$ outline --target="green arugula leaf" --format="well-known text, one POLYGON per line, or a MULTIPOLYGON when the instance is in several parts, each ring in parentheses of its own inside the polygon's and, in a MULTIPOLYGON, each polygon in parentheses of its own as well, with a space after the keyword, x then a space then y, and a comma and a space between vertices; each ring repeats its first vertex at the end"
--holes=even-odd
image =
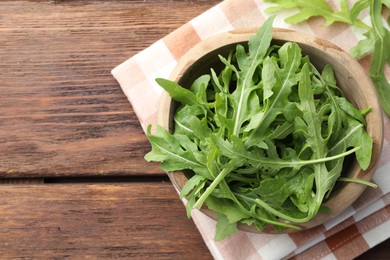
POLYGON ((266 21, 256 35, 250 38, 249 43, 249 52, 247 55, 242 45, 238 45, 236 51, 237 62, 239 66, 240 70, 236 75, 238 80, 236 89, 229 98, 230 103, 233 108, 233 114, 232 118, 233 122, 233 128, 232 135, 239 136, 243 122, 250 120, 254 112, 250 113, 252 107, 249 107, 248 104, 252 104, 252 102, 248 102, 253 95, 256 86, 253 81, 253 76, 258 66, 261 62, 269 47, 272 37, 272 26, 273 18, 266 21))
POLYGON ((195 95, 190 91, 182 87, 176 83, 172 81, 161 78, 157 78, 159 79, 156 79, 156 82, 168 92, 173 99, 184 104, 192 105, 197 104, 197 99, 195 95))
POLYGON ((366 126, 366 121, 364 117, 360 111, 355 107, 344 97, 336 97, 336 101, 340 109, 344 111, 343 112, 355 119, 365 126, 366 126))
MULTIPOLYGON (((364 9, 370 7, 370 15, 372 26, 363 36, 367 37, 359 41, 357 45, 350 50, 351 55, 357 58, 361 58, 367 55, 372 55, 369 73, 372 80, 377 89, 383 110, 385 111, 387 115, 390 115, 390 85, 384 73, 384 67, 386 63, 390 65, 390 51, 387 44, 390 42, 390 31, 383 26, 381 13, 382 11, 382 1, 363 0, 356 2, 354 17, 364 9)), ((383 1, 384 4, 388 6, 388 1, 383 1)))
POLYGON ((148 137, 152 145, 152 151, 145 155, 145 160, 149 162, 154 161, 161 162, 160 167, 166 172, 181 170, 190 169, 207 178, 211 178, 210 174, 201 162, 196 159, 196 154, 201 152, 196 152, 199 148, 185 135, 181 135, 177 134, 174 136, 170 134, 167 130, 160 126, 157 126, 157 131, 155 135, 151 135, 151 127, 148 128, 148 137))
MULTIPOLYGON (((340 106, 337 102, 337 95, 335 95, 335 91, 337 91, 336 80, 334 76, 332 68, 328 65, 326 65, 322 72, 322 76, 325 87, 324 93, 326 97, 329 102, 329 107, 330 113, 327 122, 327 134, 326 138, 328 142, 330 142, 338 138, 339 138, 339 133, 342 127, 342 124, 345 120, 345 114, 340 110, 340 106)), ((319 73, 314 68, 313 68, 315 74, 319 73)))
POLYGON ((201 140, 209 136, 211 132, 208 127, 207 121, 203 119, 199 119, 199 116, 205 116, 204 111, 198 106, 185 106, 177 111, 174 118, 176 132, 186 135, 191 138, 197 138, 201 140))
POLYGON ((247 145, 251 144, 255 144, 254 139, 261 140, 265 138, 267 130, 271 124, 279 114, 283 114, 291 123, 294 119, 297 111, 295 104, 288 99, 293 86, 298 82, 299 76, 299 68, 302 58, 301 51, 298 45, 294 43, 286 43, 280 48, 278 52, 280 59, 281 69, 274 58, 266 58, 264 62, 263 72, 262 70, 263 88, 264 94, 263 99, 264 109, 257 115, 261 115, 260 119, 256 121, 255 131, 253 131, 246 141, 247 145))
POLYGON ((301 207, 303 205, 307 206, 310 202, 311 196, 311 191, 314 175, 312 179, 309 175, 313 175, 313 172, 308 169, 310 168, 305 168, 302 171, 292 176, 284 175, 280 176, 278 175, 273 178, 267 179, 260 182, 259 188, 254 191, 262 197, 265 202, 269 203, 272 207, 279 208, 279 210, 283 210, 283 205, 289 197, 294 196, 297 201, 296 205, 301 207))
POLYGON ((354 24, 359 27, 366 28, 368 27, 361 20, 357 19, 357 15, 351 19, 350 11, 346 0, 341 0, 340 9, 339 11, 336 11, 331 8, 325 0, 265 0, 265 2, 273 3, 277 5, 270 7, 264 11, 273 13, 282 9, 287 9, 298 8, 300 11, 296 14, 289 17, 285 19, 285 21, 292 24, 296 24, 307 20, 312 17, 320 16, 326 19, 325 26, 328 26, 336 22, 340 22, 350 24, 354 24))
POLYGON ((235 223, 241 221, 241 220, 250 218, 250 216, 244 212, 240 210, 239 209, 238 207, 231 203, 231 200, 227 199, 223 199, 217 198, 213 196, 209 196, 206 202, 208 208, 218 213, 220 213, 226 216, 229 223, 235 223))
MULTIPOLYGON (((299 97, 301 98, 301 103, 298 107, 303 113, 303 119, 307 127, 305 133, 306 137, 306 141, 313 153, 313 158, 316 159, 326 157, 328 153, 328 148, 325 140, 322 136, 322 130, 321 128, 322 124, 321 120, 322 116, 317 110, 314 98, 314 92, 311 87, 310 78, 310 73, 308 64, 305 64, 302 69, 301 77, 298 88, 299 97)), ((326 193, 334 182, 333 178, 327 169, 325 163, 321 163, 313 165, 315 177, 315 183, 316 191, 315 202, 309 208, 309 216, 313 216, 317 213, 319 208, 326 193)))
POLYGON ((229 236, 237 232, 237 228, 236 223, 230 223, 227 218, 226 215, 222 214, 218 214, 218 221, 216 227, 216 231, 215 238, 214 236, 215 241, 220 241, 229 236))
POLYGON ((373 142, 371 138, 366 132, 364 128, 364 125, 352 117, 348 117, 348 123, 346 127, 341 130, 340 134, 341 138, 335 143, 331 145, 333 147, 329 151, 330 154, 334 154, 341 147, 360 147, 360 149, 356 151, 356 158, 360 166, 363 170, 367 169, 371 161, 372 151, 373 142))
POLYGON ((390 85, 385 75, 384 71, 384 67, 386 63, 390 65, 390 50, 389 46, 390 38, 390 31, 383 26, 381 12, 382 8, 381 1, 372 1, 370 11, 374 41, 374 47, 369 73, 375 85, 376 85, 383 110, 390 116, 390 85))
MULTIPOLYGON (((344 157, 360 149, 359 145, 354 149, 340 154, 336 154, 333 156, 326 156, 310 159, 312 160, 302 160, 295 156, 292 158, 279 158, 276 153, 276 147, 274 147, 275 152, 272 153, 271 149, 267 149, 268 155, 267 157, 259 157, 257 151, 248 151, 245 146, 241 139, 233 137, 231 142, 213 136, 210 137, 219 149, 222 155, 227 157, 231 160, 243 161, 243 162, 248 164, 255 169, 270 169, 268 168, 278 169, 278 170, 286 167, 291 168, 300 168, 301 166, 330 161, 333 160, 344 157)), ((316 143, 313 146, 317 148, 316 143)))
MULTIPOLYGON (((370 6, 370 1, 372 0, 358 0, 352 7, 350 13, 351 20, 354 22, 362 11, 370 6)), ((369 29, 368 27, 367 29, 369 29)))

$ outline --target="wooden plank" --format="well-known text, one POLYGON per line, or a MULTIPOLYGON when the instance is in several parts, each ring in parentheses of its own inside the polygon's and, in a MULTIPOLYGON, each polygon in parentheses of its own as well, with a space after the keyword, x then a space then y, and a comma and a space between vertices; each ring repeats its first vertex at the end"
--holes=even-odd
POLYGON ((90 175, 121 175, 162 174, 156 164, 147 164, 142 157, 151 148, 132 109, 114 78, 110 74, 111 69, 126 59, 145 48, 181 25, 221 1, 218 0, 194 0, 172 1, 161 0, 141 1, 100 1, 65 0, 61 1, 0 1, 0 165, 0 177, 20 177, 90 175))
POLYGON ((182 259, 212 259, 209 252, 192 221, 187 219, 183 204, 179 201, 178 196, 170 183, 123 183, 121 184, 64 184, 22 185, 0 185, 0 196, 3 200, 0 204, 0 254, 2 259, 9 258, 45 259, 52 258, 62 259, 68 257, 72 259, 88 258, 99 259, 119 258, 182 259))
MULTIPOLYGON (((158 259, 213 259, 192 221, 186 218, 184 209, 170 183, 113 183, 109 184, 48 184, 12 185, 0 184, 0 195, 2 199, 0 206, 0 252, 1 258, 46 259, 61 259, 65 258, 76 259, 84 258, 103 259, 115 258, 158 259)), ((356 259, 389 259, 389 252, 390 240, 387 240, 356 259)))

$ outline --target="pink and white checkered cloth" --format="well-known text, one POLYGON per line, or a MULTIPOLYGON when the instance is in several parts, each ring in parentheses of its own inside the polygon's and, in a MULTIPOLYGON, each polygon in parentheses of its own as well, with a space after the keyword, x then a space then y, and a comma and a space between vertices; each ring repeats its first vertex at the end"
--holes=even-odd
MULTIPOLYGON (((361 197, 341 215, 322 225, 312 229, 291 234, 284 234, 274 235, 249 233, 241 231, 230 237, 220 242, 215 242, 213 238, 215 230, 215 221, 194 209, 192 217, 208 247, 215 259, 279 259, 284 258, 307 259, 350 259, 359 255, 390 237, 390 120, 385 116, 385 138, 381 160, 373 179, 378 185, 378 189, 367 188, 361 197)), ((168 78, 181 56, 197 43, 218 33, 240 28, 260 26, 269 14, 265 13, 264 9, 271 5, 258 0, 225 0, 182 26, 146 49, 125 61, 112 70, 113 75, 119 83, 138 117, 143 128, 150 124, 155 125, 159 100, 162 90, 153 80, 159 77, 168 78)), ((292 11, 279 12, 274 23, 274 27, 287 28, 311 34, 329 40, 343 49, 348 50, 362 38, 362 32, 354 30, 345 24, 335 24, 329 27, 323 27, 323 19, 319 18, 312 19, 308 22, 293 26, 285 23, 283 19, 295 12, 292 11)), ((368 70, 369 59, 364 59, 359 62, 368 70)), ((386 70, 387 78, 390 79, 390 70, 388 66, 386 70)), ((365 21, 369 22, 369 18, 366 13, 365 21)), ((332 3, 338 6, 338 2, 332 3)))

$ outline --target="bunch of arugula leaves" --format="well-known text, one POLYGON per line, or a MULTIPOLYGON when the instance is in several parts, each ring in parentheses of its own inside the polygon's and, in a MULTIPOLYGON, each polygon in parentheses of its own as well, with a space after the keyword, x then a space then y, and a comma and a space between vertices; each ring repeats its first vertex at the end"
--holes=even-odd
POLYGON ((320 72, 312 65, 308 57, 302 55, 300 47, 296 43, 288 42, 280 46, 271 44, 273 18, 269 18, 254 36, 249 39, 248 46, 238 45, 228 57, 219 56, 223 69, 217 72, 211 68, 210 73, 198 77, 188 89, 166 79, 156 80, 179 105, 174 116, 174 133, 169 132, 159 125, 152 135, 150 126, 148 130, 148 136, 153 148, 145 157, 146 161, 158 161, 164 171, 191 170, 191 177, 181 191, 181 198, 187 197, 186 207, 189 218, 192 209, 201 207, 204 203, 218 215, 215 239, 220 240, 234 233, 237 229, 237 223, 255 225, 260 231, 269 223, 281 232, 285 228, 299 229, 294 223, 306 222, 315 216, 320 209, 323 201, 329 194, 341 176, 344 160, 347 155, 354 153, 360 166, 365 170, 371 162, 372 140, 365 130, 365 115, 369 110, 359 111, 344 97, 342 91, 337 87, 332 68, 328 65, 320 72))
POLYGON ((339 22, 348 24, 367 30, 364 34, 365 38, 361 40, 350 50, 350 54, 358 59, 371 54, 371 61, 369 74, 377 90, 383 110, 390 117, 390 84, 385 75, 384 68, 386 63, 390 66, 390 33, 389 29, 390 23, 390 16, 387 21, 387 29, 382 14, 382 10, 386 7, 390 10, 390 0, 357 0, 350 9, 346 0, 341 0, 340 5, 340 10, 335 10, 331 8, 326 0, 265 0, 265 2, 269 2, 277 4, 265 10, 268 12, 275 12, 284 9, 298 8, 300 12, 285 19, 286 22, 296 24, 315 16, 321 16, 326 20, 325 25, 328 26, 335 22, 339 22), (371 25, 370 27, 358 18, 362 11, 369 9, 371 25))

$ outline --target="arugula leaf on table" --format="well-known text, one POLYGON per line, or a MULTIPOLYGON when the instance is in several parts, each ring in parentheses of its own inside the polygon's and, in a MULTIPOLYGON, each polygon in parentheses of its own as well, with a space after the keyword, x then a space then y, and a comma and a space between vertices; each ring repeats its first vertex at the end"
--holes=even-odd
POLYGON ((340 6, 340 10, 336 11, 331 8, 325 0, 265 0, 265 2, 273 3, 277 6, 271 6, 264 11, 273 13, 283 9, 287 9, 298 8, 299 12, 296 14, 288 17, 284 20, 288 23, 295 24, 305 21, 311 17, 320 16, 326 19, 325 25, 328 26, 336 22, 341 22, 349 24, 354 24, 359 27, 366 28, 368 26, 356 17, 352 20, 350 14, 351 12, 349 8, 346 0, 341 0, 340 6))
MULTIPOLYGON (((359 41, 350 51, 351 55, 357 58, 361 58, 367 55, 371 55, 371 62, 369 70, 369 74, 378 92, 382 107, 386 114, 390 116, 390 85, 385 75, 384 70, 385 64, 390 64, 390 50, 389 46, 390 38, 390 31, 383 25, 382 18, 382 3, 390 9, 390 4, 388 0, 379 1, 367 0, 360 0, 354 5, 353 9, 354 11, 353 16, 357 16, 360 12, 366 8, 369 8, 372 27, 364 34, 365 38, 359 41)), ((390 25, 389 20, 388 23, 390 25)))
POLYGON ((384 71, 384 67, 386 63, 390 66, 390 49, 389 45, 390 41, 390 31, 383 26, 381 12, 381 1, 372 1, 370 10, 374 39, 374 49, 372 53, 372 58, 370 66, 369 73, 375 85, 376 85, 383 110, 390 116, 390 84, 386 78, 384 71))

